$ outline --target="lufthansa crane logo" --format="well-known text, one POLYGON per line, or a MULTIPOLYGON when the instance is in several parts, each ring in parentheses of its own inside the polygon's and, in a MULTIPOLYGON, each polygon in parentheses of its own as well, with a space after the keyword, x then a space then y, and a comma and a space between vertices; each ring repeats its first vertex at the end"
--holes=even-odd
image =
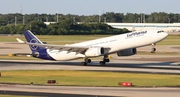
MULTIPOLYGON (((31 45, 30 44, 30 48, 33 50, 36 50, 38 47, 39 46, 31 45)), ((33 39, 30 40, 30 43, 38 43, 38 41, 37 40, 33 38, 33 39)))

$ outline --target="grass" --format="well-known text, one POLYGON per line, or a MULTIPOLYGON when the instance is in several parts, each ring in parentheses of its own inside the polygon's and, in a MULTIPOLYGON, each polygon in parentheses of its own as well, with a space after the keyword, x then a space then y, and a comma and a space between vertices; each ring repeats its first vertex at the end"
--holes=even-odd
POLYGON ((167 38, 162 41, 157 44, 159 45, 180 45, 180 36, 178 35, 169 35, 167 38))
MULTIPOLYGON (((103 37, 107 37, 109 35, 62 35, 64 36, 60 35, 55 35, 57 36, 53 35, 37 35, 38 38, 42 41, 47 42, 53 44, 67 44, 79 42, 89 40, 95 39, 103 37)), ((0 42, 16 42, 16 38, 19 38, 23 40, 24 42, 25 40, 24 36, 0 36, 0 42)))
POLYGON ((3 94, 5 95, 1 94, 0 93, 0 97, 41 97, 39 96, 27 96, 15 95, 9 95, 3 94))
POLYGON ((47 80, 51 80, 53 79, 57 81, 58 82, 54 85, 63 85, 82 86, 111 86, 115 87, 120 85, 117 84, 120 82, 132 82, 135 87, 143 87, 162 86, 180 86, 180 75, 171 75, 151 74, 145 74, 131 73, 127 73, 107 72, 103 72, 83 71, 78 71, 58 70, 38 70, 40 71, 32 70, 19 70, 15 71, 2 71, 1 73, 2 77, 0 79, 0 83, 13 83, 30 84, 32 81, 34 85, 35 84, 43 84, 43 85, 47 84, 47 80))
POLYGON ((156 51, 155 53, 151 53, 149 50, 149 52, 143 51, 137 51, 137 54, 135 55, 163 55, 161 56, 166 55, 168 55, 173 56, 171 55, 176 56, 180 56, 180 52, 160 52, 156 51))
POLYGON ((14 60, 40 60, 42 59, 32 57, 22 56, 0 56, 0 59, 3 60, 11 60, 9 59, 14 60))

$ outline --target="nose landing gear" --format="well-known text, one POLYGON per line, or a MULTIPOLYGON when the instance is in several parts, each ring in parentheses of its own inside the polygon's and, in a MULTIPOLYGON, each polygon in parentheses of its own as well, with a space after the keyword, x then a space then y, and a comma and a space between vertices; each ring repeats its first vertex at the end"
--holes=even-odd
POLYGON ((155 53, 156 49, 155 46, 157 44, 152 44, 152 46, 151 53, 155 53))

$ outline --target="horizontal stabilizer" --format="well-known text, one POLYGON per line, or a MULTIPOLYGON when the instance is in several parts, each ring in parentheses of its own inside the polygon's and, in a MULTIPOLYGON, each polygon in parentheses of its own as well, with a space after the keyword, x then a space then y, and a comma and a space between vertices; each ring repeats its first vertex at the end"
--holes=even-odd
POLYGON ((20 43, 26 43, 24 41, 18 38, 15 39, 20 43))

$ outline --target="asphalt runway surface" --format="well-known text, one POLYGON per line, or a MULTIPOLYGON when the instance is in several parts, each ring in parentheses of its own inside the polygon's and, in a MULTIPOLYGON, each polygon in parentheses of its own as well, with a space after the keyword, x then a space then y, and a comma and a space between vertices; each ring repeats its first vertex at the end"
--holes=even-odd
MULTIPOLYGON (((100 66, 99 64, 99 60, 93 60, 93 62, 89 64, 87 65, 89 66, 83 66, 80 64, 82 60, 64 61, 56 61, 38 60, 0 60, 0 70, 83 70, 98 71, 102 71, 121 72, 125 72, 144 73, 149 73, 168 74, 180 74, 180 66, 178 62, 168 62, 168 60, 164 61, 161 60, 166 58, 166 57, 153 58, 157 61, 150 60, 152 61, 148 61, 148 59, 152 59, 148 55, 146 59, 144 55, 143 58, 143 62, 142 60, 142 56, 135 56, 130 58, 126 57, 122 58, 116 57, 112 58, 110 63, 107 63, 106 66, 100 66), (158 61, 157 59, 158 59, 162 61, 158 61)), ((174 58, 177 59, 177 57, 174 58)), ((169 58, 167 58, 167 59, 171 59, 169 58)))
POLYGON ((0 84, 0 93, 4 94, 29 95, 33 96, 50 97, 180 97, 180 92, 179 94, 180 88, 167 88, 163 87, 159 88, 143 88, 119 87, 84 87, 66 86, 46 86, 28 85, 16 85, 0 84))

